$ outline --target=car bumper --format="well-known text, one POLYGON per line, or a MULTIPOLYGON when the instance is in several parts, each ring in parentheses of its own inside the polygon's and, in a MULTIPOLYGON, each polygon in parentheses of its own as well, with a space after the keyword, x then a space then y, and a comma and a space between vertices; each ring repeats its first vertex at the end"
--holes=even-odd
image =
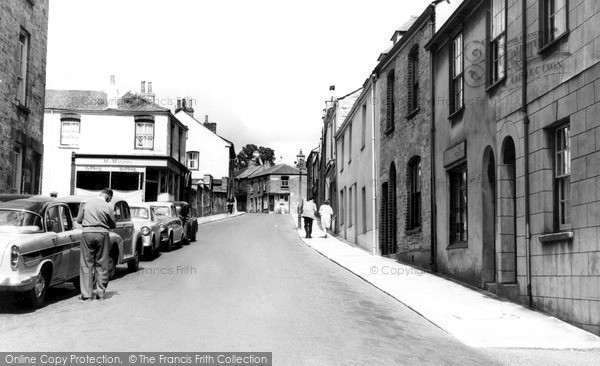
POLYGON ((18 275, 6 277, 0 280, 0 292, 22 292, 31 290, 34 287, 36 278, 38 276, 18 275))

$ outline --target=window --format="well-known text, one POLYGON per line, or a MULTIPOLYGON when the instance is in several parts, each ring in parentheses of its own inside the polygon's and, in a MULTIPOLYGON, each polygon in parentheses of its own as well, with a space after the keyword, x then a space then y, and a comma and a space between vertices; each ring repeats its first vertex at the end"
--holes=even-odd
POLYGON ((28 64, 28 60, 29 46, 30 36, 25 30, 21 30, 19 37, 19 64, 20 66, 18 76, 17 101, 22 105, 25 106, 27 105, 27 82, 28 64))
POLYGON ((454 38, 452 42, 452 52, 451 73, 452 77, 451 84, 451 98, 450 113, 452 114, 457 112, 463 108, 464 84, 464 80, 463 73, 464 69, 463 60, 463 38, 462 34, 460 34, 454 38))
POLYGON ((542 14, 540 25, 540 39, 541 47, 547 46, 568 32, 568 0, 542 0, 540 3, 540 14, 542 14))
POLYGON ((14 193, 21 193, 21 189, 23 161, 23 148, 20 144, 14 147, 13 154, 13 175, 12 188, 17 191, 14 193))
POLYGON ((391 131, 394 127, 395 106, 394 99, 394 91, 395 73, 392 69, 388 74, 387 78, 386 95, 386 104, 387 112, 386 110, 387 131, 391 131))
POLYGON ((289 177, 287 176, 282 176, 281 179, 281 189, 289 189, 289 177))
POLYGON ((59 211, 59 205, 55 205, 48 208, 46 214, 46 232, 52 232, 59 233, 62 231, 61 224, 61 217, 59 211))
POLYGON ((353 206, 353 189, 351 186, 349 189, 349 196, 348 194, 349 203, 348 208, 349 218, 348 222, 349 220, 348 226, 351 227, 353 226, 353 211, 354 213, 353 206))
POLYGON ((506 31, 506 0, 491 0, 490 27, 490 35, 491 33, 489 48, 490 46, 490 68, 489 83, 493 84, 499 81, 505 77, 506 31))
POLYGON ((408 75, 407 74, 408 85, 407 92, 408 90, 408 95, 407 99, 408 103, 407 108, 407 114, 409 115, 417 110, 419 105, 419 59, 418 61, 419 45, 414 45, 409 54, 408 65, 407 69, 408 75))
POLYGON ((340 171, 343 171, 344 164, 345 158, 345 138, 344 134, 342 134, 341 139, 341 152, 339 166, 340 164, 340 171))
POLYGON ((361 123, 362 127, 361 138, 361 148, 364 148, 366 144, 367 116, 367 108, 366 104, 363 104, 362 109, 361 123))
POLYGON ((62 114, 61 117, 60 145, 67 147, 79 147, 80 127, 80 116, 76 114, 62 114))
POLYGON ((450 172, 449 176, 450 180, 450 244, 462 242, 466 242, 468 237, 467 206, 468 201, 467 190, 467 173, 466 164, 463 164, 462 166, 450 172))
POLYGON ((187 167, 191 170, 198 170, 199 168, 199 152, 195 151, 189 151, 191 152, 187 152, 187 167))
POLYGON ((149 120, 140 119, 136 118, 135 127, 135 149, 144 149, 151 150, 153 149, 154 135, 154 123, 153 119, 149 120))
POLYGON ((555 129, 554 138, 554 154, 555 158, 554 169, 555 205, 555 215, 556 227, 560 230, 568 229, 570 222, 570 164, 571 160, 570 155, 570 125, 564 125, 555 129))
POLYGON ((352 126, 351 122, 348 126, 349 139, 348 146, 348 163, 350 163, 352 159, 352 126))
POLYGON ((340 191, 340 225, 343 225, 345 220, 345 209, 344 192, 345 188, 340 191))
POLYGON ((410 160, 408 168, 408 185, 407 189, 408 193, 408 205, 407 230, 412 230, 420 227, 421 225, 421 161, 420 157, 416 157, 410 160))
POLYGON ((363 228, 362 232, 363 234, 367 232, 367 202, 366 191, 366 187, 363 186, 361 192, 362 190, 362 224, 363 228))

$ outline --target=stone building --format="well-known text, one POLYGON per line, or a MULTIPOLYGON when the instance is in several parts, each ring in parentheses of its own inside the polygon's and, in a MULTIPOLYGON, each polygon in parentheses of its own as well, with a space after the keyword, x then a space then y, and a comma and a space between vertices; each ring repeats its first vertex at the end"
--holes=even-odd
POLYGON ((2 137, 0 144, 0 193, 18 193, 39 194, 41 190, 41 179, 43 148, 43 124, 45 89, 48 17, 48 0, 5 0, 0 3, 0 56, 2 66, 0 70, 0 133, 2 137))
POLYGON ((429 55, 424 46, 431 38, 434 31, 435 16, 435 6, 431 5, 419 16, 412 18, 393 34, 392 47, 382 54, 374 71, 379 119, 379 177, 378 194, 380 205, 379 253, 424 268, 431 268, 431 178, 430 129, 432 104, 429 97, 431 87, 429 55))
POLYGON ((473 285, 484 288, 551 314, 596 334, 600 334, 600 254, 598 245, 600 232, 600 96, 600 54, 594 50, 600 45, 600 3, 592 0, 569 1, 481 0, 465 0, 428 45, 432 55, 435 144, 435 194, 436 202, 434 252, 438 270, 473 285))

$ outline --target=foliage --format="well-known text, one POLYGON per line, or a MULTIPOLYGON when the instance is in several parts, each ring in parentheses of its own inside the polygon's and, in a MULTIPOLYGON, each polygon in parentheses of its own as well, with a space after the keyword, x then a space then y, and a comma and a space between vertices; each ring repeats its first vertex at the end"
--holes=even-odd
POLYGON ((241 150, 236 157, 235 162, 235 169, 238 170, 247 168, 250 161, 257 165, 266 164, 274 165, 275 159, 275 154, 274 150, 268 147, 258 146, 254 144, 246 144, 241 150), (258 159, 253 155, 256 151, 258 154, 258 159))

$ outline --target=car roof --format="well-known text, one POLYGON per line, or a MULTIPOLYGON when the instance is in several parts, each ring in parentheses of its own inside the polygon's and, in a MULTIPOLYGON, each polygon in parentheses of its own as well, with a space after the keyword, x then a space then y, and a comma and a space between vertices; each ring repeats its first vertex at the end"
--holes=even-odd
POLYGON ((128 202, 129 206, 132 207, 139 207, 148 208, 150 206, 148 202, 128 202))
POLYGON ((153 201, 149 202, 145 202, 149 205, 152 206, 170 206, 174 205, 174 203, 170 201, 153 201))
POLYGON ((6 202, 0 202, 0 209, 11 209, 26 210, 34 212, 42 215, 45 208, 51 203, 56 201, 53 197, 38 196, 31 196, 33 197, 18 199, 6 202))
POLYGON ((21 199, 33 197, 35 195, 27 194, 0 194, 0 202, 6 202, 11 201, 17 199, 21 199))
MULTIPOLYGON (((87 202, 99 196, 95 195, 72 195, 70 196, 64 196, 57 199, 57 201, 61 202, 70 203, 78 203, 87 202)), ((115 202, 124 201, 126 200, 117 196, 114 196, 109 204, 114 207, 115 202)))

